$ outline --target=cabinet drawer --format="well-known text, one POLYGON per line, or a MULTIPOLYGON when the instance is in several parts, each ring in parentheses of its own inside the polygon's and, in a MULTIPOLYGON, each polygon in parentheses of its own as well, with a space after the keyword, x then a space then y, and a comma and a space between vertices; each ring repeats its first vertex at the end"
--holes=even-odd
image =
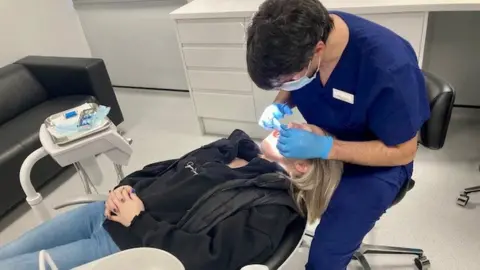
POLYGON ((224 71, 213 71, 193 70, 189 70, 188 73, 189 78, 192 89, 222 90, 237 91, 242 91, 251 92, 252 86, 248 75, 246 72, 224 71))
POLYGON ((228 120, 215 119, 207 118, 202 119, 205 132, 209 134, 225 135, 229 135, 232 131, 236 129, 240 129, 247 133, 251 138, 260 139, 264 139, 269 133, 269 132, 260 127, 257 123, 249 122, 243 122, 228 120))
POLYGON ((244 19, 240 20, 222 20, 214 21, 196 20, 178 21, 177 27, 181 43, 189 43, 206 44, 210 43, 229 44, 245 44, 245 36, 244 19))
POLYGON ((194 92, 193 94, 197 113, 199 116, 203 117, 234 120, 256 122, 254 103, 252 96, 242 95, 223 94, 194 92))
POLYGON ((426 14, 422 12, 417 12, 413 13, 404 13, 382 14, 371 14, 361 15, 362 17, 386 27, 400 35, 410 43, 418 56, 422 55, 421 54, 422 48, 422 43, 424 27, 425 18, 426 14))
POLYGON ((188 48, 183 48, 183 51, 186 64, 189 67, 203 67, 226 68, 237 68, 246 69, 246 50, 243 48, 190 48, 186 47, 188 48))

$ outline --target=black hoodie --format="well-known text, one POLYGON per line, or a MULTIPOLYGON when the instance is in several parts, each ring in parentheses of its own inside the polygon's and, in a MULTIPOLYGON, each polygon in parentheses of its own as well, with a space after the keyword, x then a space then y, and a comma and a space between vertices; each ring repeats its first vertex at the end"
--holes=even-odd
MULTIPOLYGON (((275 173, 281 179, 284 172, 277 164, 258 157, 259 153, 258 146, 242 131, 236 130, 226 139, 221 139, 191 152, 179 159, 160 162, 148 165, 143 169, 133 173, 122 180, 119 186, 126 185, 132 186, 144 204, 146 210, 136 217, 129 228, 115 222, 106 220, 104 226, 121 250, 138 247, 150 247, 162 249, 175 255, 185 266, 187 270, 235 270, 252 263, 262 263, 273 254, 287 227, 298 215, 294 208, 283 205, 270 204, 247 207, 233 213, 205 232, 195 233, 182 229, 179 222, 194 206, 197 201, 205 194, 226 182, 241 179, 255 179, 263 175, 275 173), (247 160, 248 164, 244 167, 233 169, 226 166, 236 157, 247 160)), ((288 193, 287 184, 283 192, 288 193)))

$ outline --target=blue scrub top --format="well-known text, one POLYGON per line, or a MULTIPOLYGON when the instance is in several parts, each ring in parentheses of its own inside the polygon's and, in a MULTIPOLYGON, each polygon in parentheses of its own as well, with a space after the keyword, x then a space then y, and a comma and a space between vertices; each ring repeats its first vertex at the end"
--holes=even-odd
MULTIPOLYGON (((307 122, 319 126, 339 139, 347 141, 361 141, 380 140, 388 146, 394 146, 405 142, 413 138, 430 115, 429 103, 423 75, 418 65, 416 54, 408 42, 390 30, 377 24, 351 14, 340 12, 330 12, 344 19, 349 29, 349 41, 338 63, 324 87, 319 76, 309 84, 298 90, 291 92, 292 101, 298 108, 307 122)), ((399 170, 405 170, 410 178, 413 171, 413 162, 405 166, 395 167, 367 167, 350 164, 345 165, 344 174, 372 174, 378 178, 399 186, 406 180, 398 178, 399 170)))

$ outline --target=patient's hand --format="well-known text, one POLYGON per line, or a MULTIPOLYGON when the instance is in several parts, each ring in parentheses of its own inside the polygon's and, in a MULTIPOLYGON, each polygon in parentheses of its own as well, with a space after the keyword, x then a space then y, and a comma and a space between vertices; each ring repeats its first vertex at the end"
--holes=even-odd
POLYGON ((128 227, 130 226, 134 218, 140 214, 141 212, 145 210, 143 202, 138 197, 133 189, 129 193, 126 189, 122 189, 121 194, 123 198, 123 202, 118 200, 117 198, 113 198, 114 203, 118 208, 116 215, 112 215, 108 218, 111 220, 122 224, 123 226, 128 227))
POLYGON ((125 185, 123 186, 117 187, 116 189, 110 192, 107 200, 105 204, 105 216, 109 219, 113 212, 114 213, 118 213, 119 209, 118 210, 118 205, 115 204, 115 199, 120 202, 124 202, 124 198, 121 191, 125 190, 130 194, 133 189, 131 186, 125 185))

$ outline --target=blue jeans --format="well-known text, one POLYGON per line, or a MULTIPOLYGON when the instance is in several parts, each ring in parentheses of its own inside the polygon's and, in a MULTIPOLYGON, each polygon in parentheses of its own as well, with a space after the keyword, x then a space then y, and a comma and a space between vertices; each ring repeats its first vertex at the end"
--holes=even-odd
POLYGON ((96 202, 80 207, 58 216, 46 222, 26 233, 16 240, 0 248, 0 269, 29 270, 38 269, 39 251, 44 250, 48 252, 59 269, 70 269, 115 253, 120 251, 107 232, 102 226, 104 219, 104 202, 96 202))

